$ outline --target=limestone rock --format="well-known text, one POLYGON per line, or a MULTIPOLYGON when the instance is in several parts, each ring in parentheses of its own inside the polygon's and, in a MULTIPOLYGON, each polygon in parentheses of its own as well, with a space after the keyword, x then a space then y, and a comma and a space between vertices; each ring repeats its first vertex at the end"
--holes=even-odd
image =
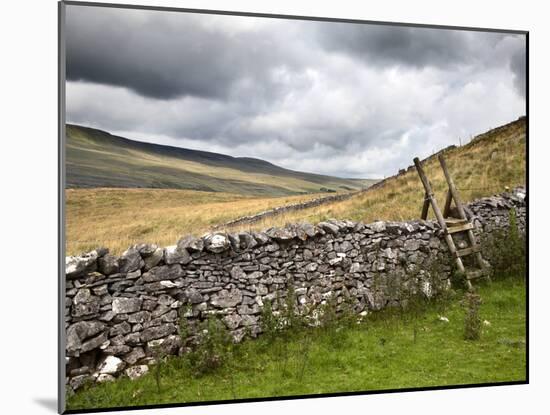
POLYGON ((176 245, 165 248, 164 253, 164 257, 166 264, 186 264, 191 263, 192 259, 187 249, 181 248, 176 245))
POLYGON ((231 277, 235 279, 239 279, 246 278, 246 274, 242 269, 240 266, 235 266, 231 269, 230 273, 231 277))
POLYGON ((157 248, 152 254, 144 258, 143 257, 144 263, 144 270, 147 271, 151 269, 160 263, 164 257, 164 249, 160 248, 157 248))
POLYGON ((157 266, 151 269, 142 276, 144 282, 155 282, 163 280, 173 280, 185 276, 185 273, 182 268, 178 263, 173 265, 157 266))
POLYGON ((321 222, 316 225, 325 231, 334 235, 336 235, 339 231, 339 227, 336 225, 332 223, 326 222, 321 222))
POLYGON ((145 357, 146 355, 142 347, 134 347, 129 353, 125 354, 122 358, 126 363, 130 365, 134 365, 139 361, 145 357))
POLYGON ((258 243, 254 237, 250 234, 246 232, 242 232, 238 234, 239 245, 241 249, 251 249, 257 246, 259 244, 258 243))
POLYGON ((283 228, 271 228, 266 231, 267 235, 271 238, 278 241, 287 241, 292 239, 297 235, 291 230, 293 229, 283 228))
POLYGON ((83 254, 80 256, 72 256, 66 257, 65 271, 67 279, 74 279, 79 277, 85 273, 95 271, 97 268, 97 263, 98 255, 96 250, 83 254))
POLYGON ((215 253, 220 253, 230 248, 230 243, 229 239, 227 235, 223 233, 215 233, 213 234, 207 234, 204 238, 205 246, 208 251, 215 253))
POLYGON ((167 336, 177 331, 175 325, 171 323, 167 323, 162 325, 145 329, 141 334, 141 339, 143 342, 147 342, 167 336))
POLYGON ((226 290, 221 291, 215 296, 211 299, 211 304, 216 307, 221 308, 227 308, 234 307, 241 303, 243 297, 241 292, 238 288, 230 291, 226 290))
POLYGON ((134 248, 130 248, 124 252, 119 259, 120 269, 120 273, 126 273, 135 271, 143 267, 144 263, 143 259, 141 257, 140 253, 134 248))
POLYGON ((128 316, 128 322, 132 324, 141 324, 147 322, 151 320, 151 313, 148 311, 143 310, 145 311, 139 311, 128 316))
POLYGON ((231 314, 226 316, 222 319, 227 328, 231 330, 238 328, 241 321, 242 321, 242 317, 238 314, 231 314))
POLYGON ((140 365, 138 366, 133 366, 125 370, 125 374, 132 380, 134 380, 142 376, 148 372, 150 368, 146 365, 140 365))
POLYGON ((126 314, 135 312, 140 311, 142 303, 142 299, 137 298, 118 297, 113 299, 112 306, 112 312, 115 314, 126 314))
POLYGON ((113 356, 107 356, 100 364, 97 371, 101 374, 109 374, 111 375, 116 374, 124 368, 125 364, 120 358, 113 356))
POLYGON ((271 239, 270 239, 268 235, 262 232, 254 232, 253 234, 254 238, 257 242, 260 245, 264 245, 270 242, 271 239))
POLYGON ((89 339, 82 343, 82 345, 80 348, 80 353, 85 353, 94 349, 98 348, 108 340, 107 333, 103 332, 97 336, 89 339))
POLYGON ((157 251, 158 247, 156 244, 150 244, 143 243, 135 245, 134 246, 133 248, 137 250, 142 257, 143 259, 152 255, 157 251))
POLYGON ((301 240, 304 241, 317 235, 320 233, 318 228, 317 228, 311 224, 306 222, 302 222, 302 223, 297 224, 294 229, 297 237, 301 240))
POLYGON ((156 353, 160 352, 161 355, 177 355, 179 350, 182 345, 182 341, 180 336, 176 335, 170 335, 165 338, 161 338, 154 340, 149 341, 147 344, 147 353, 154 356, 156 353))
POLYGON ((108 254, 98 259, 98 267, 100 272, 105 275, 110 275, 115 274, 120 272, 120 266, 118 257, 113 255, 108 254))
POLYGON ((204 248, 204 242, 202 239, 194 237, 195 236, 186 236, 178 241, 177 246, 180 249, 185 249, 190 252, 201 252, 204 248))
POLYGON ((200 292, 196 289, 192 288, 188 288, 190 289, 185 290, 184 294, 186 302, 190 304, 198 304, 202 302, 203 302, 203 297, 200 292))
POLYGON ((404 245, 404 249, 407 251, 414 251, 419 249, 420 245, 418 240, 413 239, 409 239, 405 241, 404 245))
POLYGON ((82 344, 85 340, 98 334, 102 332, 105 328, 105 324, 100 322, 92 321, 81 321, 71 325, 67 330, 66 347, 67 352, 72 353, 78 352, 81 350, 82 344))
POLYGON ((109 374, 99 374, 96 379, 96 382, 101 383, 110 382, 115 380, 115 378, 113 375, 109 374))
POLYGON ((384 232, 386 229, 386 223, 382 221, 377 221, 369 225, 372 230, 378 233, 384 232))
POLYGON ((87 374, 76 376, 70 379, 69 384, 72 389, 76 391, 77 390, 83 387, 84 385, 89 384, 93 382, 93 377, 87 374))

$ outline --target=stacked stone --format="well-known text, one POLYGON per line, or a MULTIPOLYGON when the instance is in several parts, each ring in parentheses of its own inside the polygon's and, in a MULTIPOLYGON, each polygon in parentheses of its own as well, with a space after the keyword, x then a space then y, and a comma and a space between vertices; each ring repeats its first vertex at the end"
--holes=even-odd
MULTIPOLYGON (((420 287, 427 296, 448 286, 449 270, 447 248, 442 241, 438 225, 432 221, 358 223, 341 220, 330 220, 313 225, 304 223, 269 229, 265 232, 215 233, 198 238, 187 236, 174 246, 162 248, 152 244, 135 245, 119 256, 110 255, 107 249, 98 249, 80 256, 66 258, 66 282, 67 376, 69 385, 76 390, 85 383, 109 381, 122 374, 135 378, 145 373, 158 350, 165 354, 180 354, 185 352, 192 341, 197 324, 212 314, 219 316, 237 342, 247 333, 256 336, 261 332, 260 316, 264 302, 268 299, 277 310, 276 298, 284 298, 291 286, 294 291, 298 308, 312 307, 332 299, 338 304, 350 299, 357 314, 398 305, 406 300, 410 287, 420 287), (180 319, 186 319, 191 329, 188 338, 181 339, 177 330, 180 319), (440 264, 435 283, 429 271, 433 263, 440 264)), ((477 225, 487 231, 507 226, 509 209, 515 208, 520 228, 524 229, 525 202, 524 193, 520 190, 503 196, 481 199, 469 205, 469 211, 477 225)))
POLYGON ((236 219, 225 223, 216 227, 216 229, 242 224, 258 222, 259 221, 266 218, 282 214, 287 212, 301 210, 333 202, 347 200, 361 192, 360 190, 355 192, 351 192, 334 195, 331 195, 313 199, 306 201, 273 208, 253 215, 245 216, 236 219))

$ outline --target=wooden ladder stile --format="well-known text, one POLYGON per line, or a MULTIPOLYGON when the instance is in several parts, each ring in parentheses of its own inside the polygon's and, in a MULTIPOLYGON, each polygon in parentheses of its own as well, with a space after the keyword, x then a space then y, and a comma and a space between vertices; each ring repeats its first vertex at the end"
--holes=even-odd
POLYGON ((484 276, 490 281, 489 275, 487 271, 487 265, 481 255, 481 250, 473 232, 473 224, 468 220, 458 192, 447 167, 444 157, 440 154, 438 157, 445 176, 448 187, 443 214, 438 205, 430 183, 418 158, 414 158, 414 163, 425 190, 425 196, 420 219, 427 220, 429 206, 431 205, 437 221, 438 221, 451 255, 454 259, 458 270, 466 275, 466 284, 469 290, 473 288, 471 280, 484 276), (457 249, 452 234, 466 233, 470 245, 462 249, 457 249), (475 255, 479 269, 470 271, 466 271, 462 258, 473 254, 475 255), (451 207, 453 200, 458 214, 458 218, 449 218, 451 207))

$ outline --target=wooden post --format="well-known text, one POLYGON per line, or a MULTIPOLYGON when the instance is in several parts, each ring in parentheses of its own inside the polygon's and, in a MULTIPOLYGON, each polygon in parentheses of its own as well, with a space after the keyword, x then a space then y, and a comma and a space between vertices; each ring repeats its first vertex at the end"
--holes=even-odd
POLYGON ((445 206, 444 207, 443 213, 443 217, 446 218, 449 216, 450 207, 451 207, 452 198, 452 194, 449 189, 446 196, 445 206))
MULTIPOLYGON (((453 180, 449 172, 447 167, 446 162, 442 154, 438 156, 439 161, 444 173, 447 182, 449 187, 449 192, 454 200, 459 214, 460 218, 467 219, 461 200, 453 180)), ((471 230, 468 230, 467 233, 470 244, 473 247, 477 245, 477 240, 476 242, 475 236, 471 230)), ((478 264, 481 268, 485 268, 485 262, 484 262, 480 252, 476 252, 476 259, 478 264)))
MULTIPOLYGON (((414 158, 414 163, 415 165, 426 192, 426 196, 431 204, 433 210, 437 220, 444 234, 451 256, 455 258, 455 261, 460 272, 465 272, 465 269, 461 259, 457 254, 457 250, 452 237, 447 231, 446 223, 434 197, 434 195, 431 186, 418 158, 414 158)), ((471 283, 466 279, 468 288, 472 289, 471 283)))
POLYGON ((427 194, 425 194, 424 199, 421 215, 421 219, 424 220, 428 219, 427 218, 429 206, 430 203, 429 198, 427 194))
POLYGON ((447 168, 446 161, 441 153, 438 157, 446 179, 449 188, 449 192, 454 200, 456 206, 459 213, 460 218, 466 219, 466 217, 460 197, 452 179, 447 168))

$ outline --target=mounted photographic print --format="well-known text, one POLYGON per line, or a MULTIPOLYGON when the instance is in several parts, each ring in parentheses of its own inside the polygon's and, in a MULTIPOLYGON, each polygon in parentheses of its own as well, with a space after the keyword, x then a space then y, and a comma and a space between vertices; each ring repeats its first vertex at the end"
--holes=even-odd
POLYGON ((370 393, 527 383, 527 131, 527 32, 319 18, 69 2, 59 3, 60 46, 60 291, 59 410, 71 413, 370 393))

